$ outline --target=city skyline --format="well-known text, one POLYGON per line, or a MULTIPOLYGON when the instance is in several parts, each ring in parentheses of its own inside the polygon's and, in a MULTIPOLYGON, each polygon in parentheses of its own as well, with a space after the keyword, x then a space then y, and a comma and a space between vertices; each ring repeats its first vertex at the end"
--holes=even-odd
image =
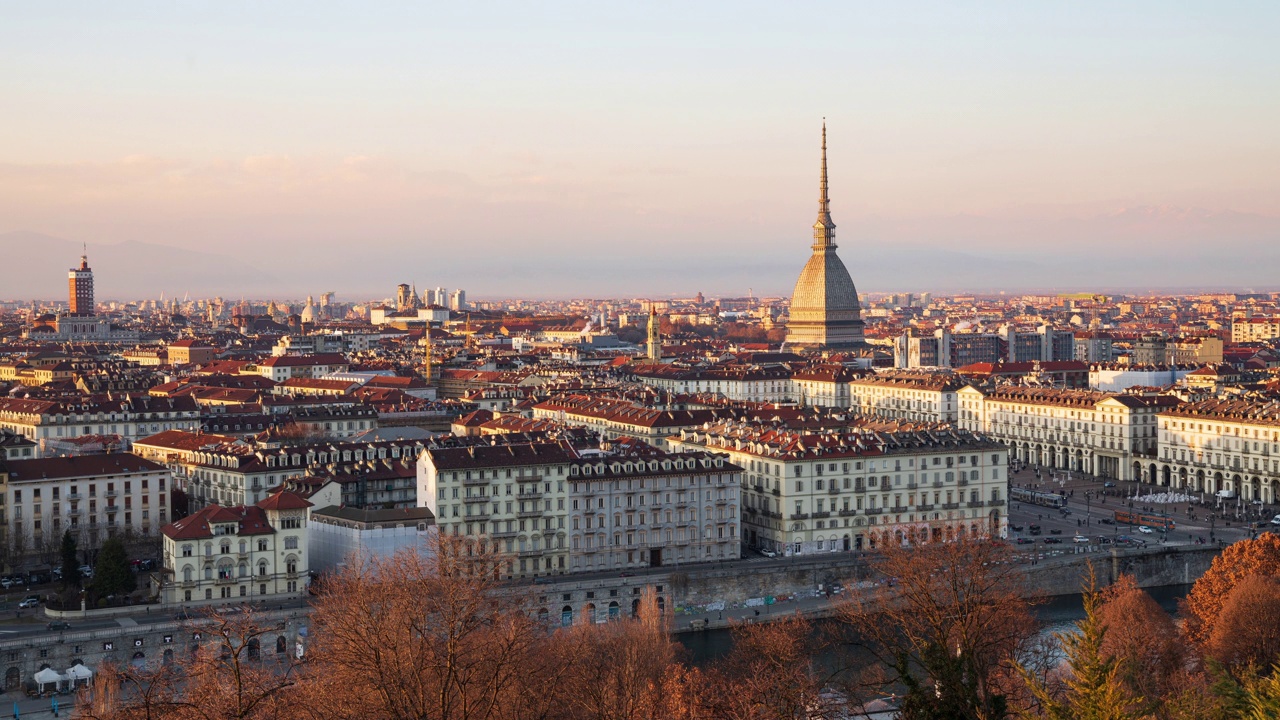
MULTIPOLYGON (((1280 14, 1265 3, 1202 11, 1140 3, 1123 8, 1007 7, 973 14, 938 3, 888 10, 815 3, 798 8, 594 9, 588 12, 453 8, 446 11, 271 8, 155 8, 111 16, 96 7, 21 7, 0 35, 7 50, 0 71, 15 106, 0 168, 0 245, 19 261, 30 232, 86 244, 101 266, 102 298, 145 287, 145 294, 302 294, 321 286, 356 296, 379 291, 393 280, 435 278, 483 297, 714 294, 786 295, 807 254, 816 128, 825 115, 831 127, 831 193, 841 218, 843 251, 861 291, 1266 288, 1280 265, 1280 147, 1274 137, 1280 63, 1268 46, 1280 14), (108 270, 112 250, 156 259, 149 283, 108 270)), ((67 261, 58 257, 55 272, 4 273, 13 297, 50 297, 67 261)))

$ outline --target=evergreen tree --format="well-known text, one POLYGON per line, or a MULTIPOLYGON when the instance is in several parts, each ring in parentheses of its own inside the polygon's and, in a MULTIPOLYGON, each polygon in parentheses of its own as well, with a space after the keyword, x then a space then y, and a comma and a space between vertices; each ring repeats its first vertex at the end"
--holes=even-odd
POLYGON ((1067 691, 1064 698, 1058 698, 1039 680, 1023 669, 1022 674, 1030 689, 1041 707, 1041 716, 1057 720, 1138 720, 1144 716, 1140 711, 1141 699, 1133 696, 1125 686, 1118 659, 1109 657, 1102 651, 1107 628, 1100 618, 1099 610, 1102 600, 1091 568, 1084 594, 1085 617, 1077 623, 1077 632, 1055 634, 1066 654, 1071 673, 1066 681, 1067 691))
POLYGON ((111 538, 104 543, 99 553, 97 562, 94 569, 93 587, 99 596, 106 596, 132 592, 136 587, 136 578, 130 567, 125 547, 119 538, 111 538))
POLYGON ((72 535, 68 529, 62 538, 61 555, 62 583, 66 589, 79 588, 82 584, 76 539, 72 535))

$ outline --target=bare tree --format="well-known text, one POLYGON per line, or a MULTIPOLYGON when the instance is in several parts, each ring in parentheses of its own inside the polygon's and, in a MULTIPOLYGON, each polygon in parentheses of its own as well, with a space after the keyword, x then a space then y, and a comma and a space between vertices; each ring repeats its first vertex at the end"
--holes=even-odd
POLYGON ((885 581, 869 593, 855 595, 842 609, 840 617, 850 632, 849 644, 874 658, 873 673, 865 676, 862 684, 883 693, 902 693, 902 717, 908 720, 919 718, 974 718, 990 720, 1007 716, 1011 694, 1024 691, 1015 669, 1015 658, 1028 649, 1037 625, 1031 616, 1022 574, 1014 567, 1009 549, 982 540, 964 539, 949 543, 934 543, 913 547, 886 547, 873 565, 885 581))
POLYGON ((1123 575, 1112 585, 1101 592, 1099 606, 1096 610, 1097 619, 1107 630, 1100 650, 1106 658, 1116 660, 1121 675, 1134 696, 1148 698, 1152 712, 1156 710, 1165 698, 1188 686, 1188 654, 1185 643, 1172 617, 1138 586, 1132 575, 1123 575))
POLYGON ((1250 667, 1267 667, 1280 657, 1280 626, 1275 619, 1280 617, 1280 581, 1273 577, 1252 576, 1242 579, 1228 594, 1213 627, 1213 631, 1204 643, 1204 654, 1221 664, 1227 670, 1237 675, 1250 667))
POLYGON ((481 543, 464 539, 440 537, 428 559, 412 551, 352 565, 325 580, 312 619, 317 639, 310 657, 313 668, 336 693, 347 693, 343 706, 349 713, 330 717, 476 719, 507 718, 509 709, 521 706, 519 695, 523 678, 544 659, 534 652, 545 633, 516 599, 498 592, 496 578, 505 559, 481 543))
POLYGON ((691 707, 698 703, 686 693, 693 672, 678 663, 678 647, 671 637, 668 619, 662 614, 652 593, 644 593, 634 618, 597 625, 588 616, 572 628, 559 632, 553 641, 566 666, 573 669, 565 678, 564 688, 566 717, 587 720, 664 720, 668 718, 690 717, 691 707))
POLYGON ((822 691, 828 675, 815 666, 815 657, 822 652, 824 643, 816 637, 812 624, 801 618, 792 618, 767 624, 740 624, 733 628, 733 648, 724 659, 716 664, 708 676, 706 704, 714 717, 730 720, 794 720, 800 718, 814 720, 827 717, 838 708, 825 708, 822 691))
POLYGON ((1271 576, 1280 573, 1280 536, 1265 532, 1253 540, 1242 540, 1229 546, 1212 561, 1210 568, 1193 586, 1183 604, 1183 609, 1187 619, 1185 627, 1188 636, 1194 643, 1203 643, 1210 637, 1226 599, 1236 584, 1247 577, 1257 575, 1271 576))
POLYGON ((208 620, 190 626, 203 636, 189 661, 181 664, 167 662, 154 669, 106 666, 100 669, 91 688, 81 698, 79 716, 92 720, 211 720, 229 718, 240 720, 282 720, 296 716, 300 708, 298 696, 290 691, 297 685, 299 665, 291 659, 283 663, 263 663, 259 654, 263 639, 283 632, 283 624, 262 621, 261 615, 247 607, 238 614, 211 613, 208 620))

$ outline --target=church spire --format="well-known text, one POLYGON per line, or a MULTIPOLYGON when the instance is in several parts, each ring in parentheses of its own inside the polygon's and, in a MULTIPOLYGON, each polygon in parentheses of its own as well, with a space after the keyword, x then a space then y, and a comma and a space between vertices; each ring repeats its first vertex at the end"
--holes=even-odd
POLYGON ((835 249, 835 225, 831 218, 829 205, 826 136, 826 127, 824 118, 822 129, 821 162, 819 209, 817 220, 814 225, 814 250, 827 249, 835 249))

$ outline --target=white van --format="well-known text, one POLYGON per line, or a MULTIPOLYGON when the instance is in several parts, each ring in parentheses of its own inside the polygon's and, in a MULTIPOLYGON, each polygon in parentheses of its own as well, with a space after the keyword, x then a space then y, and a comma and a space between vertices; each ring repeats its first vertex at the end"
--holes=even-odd
POLYGON ((1235 496, 1235 492, 1231 490, 1227 490, 1219 490, 1216 494, 1217 497, 1224 499, 1233 499, 1235 496))
POLYGON ((1271 519, 1270 524, 1278 526, 1280 526, 1280 515, 1277 515, 1271 519))

